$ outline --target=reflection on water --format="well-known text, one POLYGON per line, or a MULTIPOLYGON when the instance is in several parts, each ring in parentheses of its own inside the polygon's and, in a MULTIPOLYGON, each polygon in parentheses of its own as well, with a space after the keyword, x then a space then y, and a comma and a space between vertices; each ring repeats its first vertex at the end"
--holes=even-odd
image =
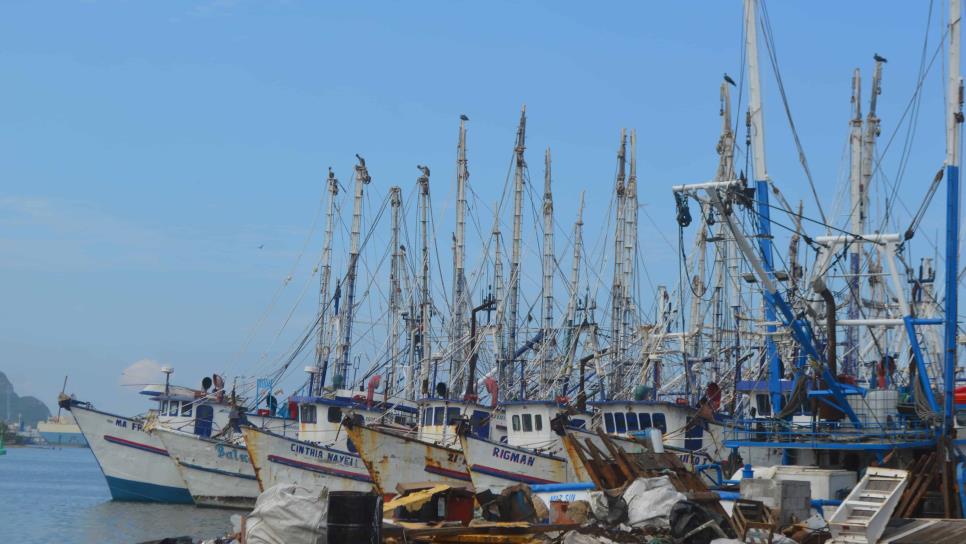
POLYGON ((171 536, 189 535, 195 538, 221 536, 231 530, 230 517, 235 511, 179 505, 167 505, 113 502, 96 461, 90 450, 85 448, 44 449, 9 447, 6 456, 0 456, 0 518, 3 522, 3 542, 29 542, 134 543, 171 536))

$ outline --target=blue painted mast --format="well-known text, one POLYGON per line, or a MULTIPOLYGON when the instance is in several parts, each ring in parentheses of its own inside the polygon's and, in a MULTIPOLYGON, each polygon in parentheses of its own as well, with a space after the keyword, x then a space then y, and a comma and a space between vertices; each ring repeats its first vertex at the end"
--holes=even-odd
MULTIPOLYGON (((772 245, 769 198, 769 183, 765 159, 763 115, 761 100, 761 88, 756 26, 757 0, 745 0, 744 4, 746 59, 748 71, 749 97, 747 124, 751 146, 756 199, 758 243, 762 259, 762 265, 769 278, 774 281, 774 261, 772 245)), ((771 400, 772 414, 781 410, 782 402, 781 380, 782 365, 772 336, 777 332, 776 324, 777 317, 774 305, 766 296, 764 315, 768 324, 766 330, 766 355, 768 366, 768 386, 771 400)))
POLYGON ((960 71, 960 30, 961 12, 959 0, 950 0, 949 34, 949 71, 947 92, 946 135, 946 177, 947 183, 945 289, 944 358, 944 397, 943 401, 944 429, 947 434, 953 431, 954 392, 957 363, 957 353, 958 279, 959 221, 960 217, 959 204, 960 199, 959 172, 960 125, 963 121, 962 106, 963 95, 960 71))

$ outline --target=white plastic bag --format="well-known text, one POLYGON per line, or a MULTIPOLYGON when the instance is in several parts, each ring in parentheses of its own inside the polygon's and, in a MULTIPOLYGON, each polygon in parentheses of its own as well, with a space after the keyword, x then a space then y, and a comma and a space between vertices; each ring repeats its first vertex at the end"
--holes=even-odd
POLYGON ((328 490, 324 488, 319 492, 291 484, 280 484, 266 490, 258 496, 254 510, 247 519, 246 528, 246 542, 250 544, 327 544, 326 521, 328 502, 328 490))
POLYGON ((624 492, 623 497, 627 505, 628 515, 627 524, 633 527, 640 527, 644 526, 665 528, 669 527, 669 516, 672 508, 677 502, 687 499, 685 495, 677 491, 667 476, 652 478, 639 478, 630 484, 624 492))

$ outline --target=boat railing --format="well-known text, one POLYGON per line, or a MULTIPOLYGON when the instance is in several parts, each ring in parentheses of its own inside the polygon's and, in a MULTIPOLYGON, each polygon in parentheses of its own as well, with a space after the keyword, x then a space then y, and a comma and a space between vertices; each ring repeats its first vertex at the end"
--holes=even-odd
POLYGON ((857 427, 849 421, 832 421, 820 420, 813 423, 800 423, 783 420, 760 418, 736 420, 725 429, 725 439, 729 442, 762 443, 785 443, 858 442, 901 443, 935 439, 935 430, 917 418, 910 418, 897 414, 884 421, 868 421, 857 427))

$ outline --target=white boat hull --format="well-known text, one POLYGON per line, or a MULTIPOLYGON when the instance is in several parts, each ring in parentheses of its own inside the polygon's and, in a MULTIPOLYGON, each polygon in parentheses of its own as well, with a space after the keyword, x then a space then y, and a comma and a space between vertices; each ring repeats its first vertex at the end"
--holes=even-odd
POLYGON ((438 482, 446 482, 467 483, 471 481, 462 452, 458 449, 441 446, 383 430, 374 429, 364 425, 353 425, 345 428, 366 465, 378 491, 385 495, 395 495, 399 483, 438 482))
POLYGON ((199 506, 238 508, 252 509, 260 492, 254 469, 249 459, 248 451, 244 446, 197 436, 193 434, 158 427, 154 432, 161 440, 170 455, 175 461, 180 474, 185 482, 193 500, 199 506))
POLYGON ((113 499, 120 501, 179 503, 189 504, 193 501, 185 483, 163 444, 158 437, 144 431, 142 421, 95 410, 73 404, 71 410, 105 477, 113 499))
POLYGON ((320 490, 324 487, 332 491, 370 491, 373 487, 373 482, 365 465, 360 457, 347 451, 302 441, 246 426, 242 428, 250 460, 261 491, 278 484, 295 484, 312 489, 320 490))
MULTIPOLYGON (((582 465, 569 462, 562 440, 558 437, 555 444, 543 451, 538 452, 529 448, 517 447, 482 439, 468 435, 461 437, 466 461, 474 486, 478 492, 486 489, 498 494, 506 487, 522 483, 532 485, 571 482, 589 482, 591 479, 582 465)), ((611 437, 627 453, 637 453, 644 450, 644 446, 633 440, 611 437)), ((582 441, 588 438, 601 450, 605 449, 603 443, 595 433, 567 429, 582 441)))

